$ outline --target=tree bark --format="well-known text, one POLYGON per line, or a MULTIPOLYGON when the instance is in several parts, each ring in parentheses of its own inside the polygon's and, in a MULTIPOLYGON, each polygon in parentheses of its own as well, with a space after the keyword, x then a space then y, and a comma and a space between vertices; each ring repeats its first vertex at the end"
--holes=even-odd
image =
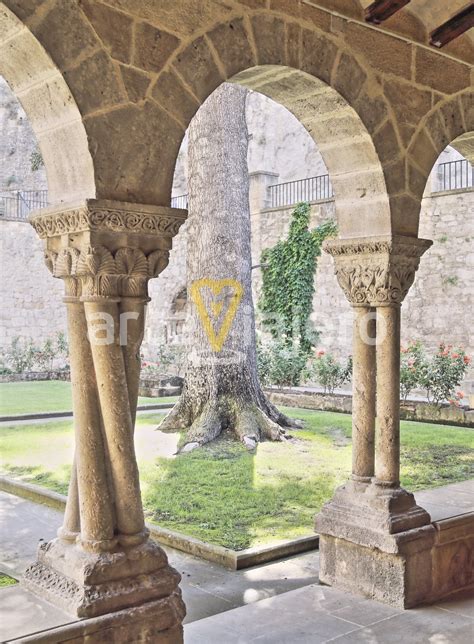
POLYGON ((224 430, 230 430, 251 449, 262 439, 281 440, 285 439, 285 428, 298 425, 278 411, 266 398, 258 382, 254 311, 251 286, 251 252, 248 169, 247 164, 248 134, 245 113, 247 90, 237 85, 223 84, 210 96, 191 122, 189 131, 188 162, 189 208, 187 270, 189 304, 187 330, 189 349, 184 387, 180 400, 160 425, 160 429, 173 431, 186 429, 183 451, 187 451, 214 439, 224 430))

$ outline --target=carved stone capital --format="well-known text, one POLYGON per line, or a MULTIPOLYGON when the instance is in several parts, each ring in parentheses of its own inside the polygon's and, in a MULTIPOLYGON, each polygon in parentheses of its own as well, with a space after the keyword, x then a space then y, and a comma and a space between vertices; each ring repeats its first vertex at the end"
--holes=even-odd
POLYGON ((339 283, 350 303, 354 306, 395 306, 401 304, 414 280, 421 256, 432 244, 431 240, 407 237, 387 237, 359 238, 351 240, 327 240, 323 246, 324 250, 333 256, 335 263, 335 273, 339 283))
POLYGON ((172 240, 185 220, 188 213, 184 210, 100 200, 88 200, 80 204, 48 209, 31 216, 30 222, 40 237, 46 241, 45 262, 53 276, 64 279, 66 296, 91 298, 104 297, 138 297, 147 298, 147 287, 149 279, 158 276, 168 263, 172 240))
POLYGON ((82 203, 48 208, 32 215, 29 220, 40 238, 44 239, 74 233, 88 232, 92 231, 122 233, 137 235, 174 237, 185 220, 187 215, 186 210, 157 206, 106 200, 89 199, 82 203))

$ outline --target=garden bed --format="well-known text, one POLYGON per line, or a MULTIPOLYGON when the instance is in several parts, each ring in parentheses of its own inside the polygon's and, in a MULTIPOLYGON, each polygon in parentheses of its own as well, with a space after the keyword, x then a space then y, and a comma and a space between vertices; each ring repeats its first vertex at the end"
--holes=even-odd
MULTIPOLYGON (((335 488, 348 478, 351 466, 351 420, 350 415, 290 409, 286 413, 305 420, 305 429, 292 431, 293 439, 284 443, 264 442, 253 453, 225 437, 193 452, 175 456, 179 435, 158 432, 156 428, 162 416, 154 414, 139 417, 136 428, 136 449, 147 521, 161 529, 187 536, 204 543, 242 553, 254 548, 264 549, 277 543, 313 536, 313 516, 332 495, 335 488)), ((71 421, 42 424, 1 426, 0 433, 1 470, 5 476, 63 494, 67 491, 73 452, 73 435, 71 421)), ((401 422, 402 453, 402 484, 412 491, 440 486, 474 477, 474 433, 469 429, 419 423, 401 422)))
MULTIPOLYGON (((273 388, 265 390, 266 395, 274 404, 314 410, 340 412, 350 414, 352 410, 352 396, 348 394, 329 394, 313 391, 300 391, 289 389, 277 389, 273 388)), ((421 401, 408 401, 400 401, 400 416, 402 420, 427 422, 437 424, 444 424, 474 428, 474 409, 446 404, 436 405, 421 401)))

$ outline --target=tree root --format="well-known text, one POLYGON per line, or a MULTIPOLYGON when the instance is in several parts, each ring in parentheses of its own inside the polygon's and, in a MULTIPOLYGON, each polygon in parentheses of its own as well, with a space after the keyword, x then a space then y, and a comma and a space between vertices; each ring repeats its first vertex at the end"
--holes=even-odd
MULTIPOLYGON (((255 448, 257 444, 263 440, 282 441, 287 440, 286 429, 268 415, 267 410, 263 410, 254 403, 240 403, 231 399, 222 399, 218 401, 208 401, 192 421, 190 407, 179 401, 157 428, 161 431, 178 431, 187 430, 179 452, 188 452, 215 439, 226 429, 233 431, 238 439, 250 450, 255 448)), ((285 416, 281 414, 274 408, 277 413, 275 414, 279 420, 290 421, 285 416)), ((290 422, 286 423, 287 428, 290 422)))

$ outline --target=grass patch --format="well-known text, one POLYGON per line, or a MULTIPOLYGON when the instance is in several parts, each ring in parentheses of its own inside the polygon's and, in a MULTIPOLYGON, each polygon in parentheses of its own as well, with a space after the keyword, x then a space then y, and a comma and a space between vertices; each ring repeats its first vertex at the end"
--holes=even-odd
MULTIPOLYGON (((0 383, 0 416, 19 414, 65 411, 72 411, 72 405, 71 386, 70 382, 56 381, 40 381, 38 382, 24 382, 0 383)), ((178 397, 155 398, 139 397, 139 405, 152 404, 164 402, 175 402, 178 397)))
MULTIPOLYGON (((259 544, 311 534, 314 515, 332 495, 335 488, 348 478, 351 465, 351 417, 344 414, 293 409, 286 409, 288 415, 305 419, 305 429, 293 432, 293 441, 286 443, 261 443, 253 454, 226 436, 196 451, 173 457, 180 436, 154 431, 162 416, 154 412, 138 417, 135 440, 145 510, 148 520, 209 542, 239 550, 259 544)), ((474 478, 474 433, 472 429, 401 421, 402 458, 401 479, 404 486, 411 490, 430 488, 474 478)), ((0 427, 0 449, 3 473, 38 484, 66 494, 73 448, 71 421, 0 427)))
POLYGON ((19 582, 15 579, 6 574, 0 572, 0 588, 3 588, 8 587, 14 585, 19 582))

